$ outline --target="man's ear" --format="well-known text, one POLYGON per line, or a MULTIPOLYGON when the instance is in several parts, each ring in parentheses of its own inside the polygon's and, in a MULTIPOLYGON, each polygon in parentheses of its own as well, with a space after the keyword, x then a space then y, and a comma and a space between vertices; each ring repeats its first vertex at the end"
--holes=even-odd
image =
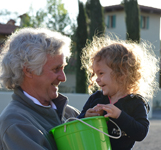
POLYGON ((30 78, 34 77, 33 76, 32 71, 31 73, 30 69, 25 66, 23 67, 23 71, 25 75, 26 76, 30 78))

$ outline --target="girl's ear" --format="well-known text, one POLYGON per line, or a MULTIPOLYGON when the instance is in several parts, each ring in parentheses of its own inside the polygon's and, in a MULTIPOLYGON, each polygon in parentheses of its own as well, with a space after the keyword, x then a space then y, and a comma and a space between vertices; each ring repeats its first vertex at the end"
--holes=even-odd
POLYGON ((118 79, 119 83, 121 84, 125 81, 126 77, 126 75, 121 75, 118 79))
POLYGON ((126 77, 127 76, 124 75, 120 76, 120 80, 124 81, 126 77))
POLYGON ((30 69, 25 66, 23 68, 24 75, 27 77, 32 78, 33 76, 33 74, 30 70, 30 69))

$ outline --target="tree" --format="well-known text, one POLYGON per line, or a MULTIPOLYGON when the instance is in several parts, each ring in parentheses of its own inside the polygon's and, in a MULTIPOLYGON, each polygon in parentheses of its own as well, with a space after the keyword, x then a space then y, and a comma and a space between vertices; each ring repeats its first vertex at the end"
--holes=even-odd
POLYGON ((87 0, 86 7, 89 20, 89 37, 91 40, 94 35, 100 36, 99 35, 104 33, 105 29, 104 14, 103 7, 101 5, 99 0, 87 0))
POLYGON ((124 0, 124 5, 126 20, 126 24, 127 34, 126 39, 129 40, 135 41, 139 43, 140 41, 140 13, 137 0, 124 0))
POLYGON ((77 47, 76 45, 77 51, 77 62, 76 79, 76 92, 79 93, 86 93, 87 91, 87 76, 85 70, 86 69, 81 69, 81 58, 80 60, 82 48, 84 47, 87 39, 88 38, 87 33, 87 24, 86 22, 87 18, 83 3, 79 1, 78 0, 79 6, 79 12, 77 20, 78 26, 76 31, 77 43, 77 47))
POLYGON ((70 35, 72 31, 71 27, 70 29, 71 21, 71 20, 66 9, 64 7, 64 3, 63 5, 62 0, 47 0, 47 20, 48 20, 46 25, 47 25, 48 28, 53 29, 64 34, 66 34, 70 35), (69 28, 67 32, 66 27, 70 27, 69 28))
POLYGON ((30 7, 30 12, 29 10, 30 14, 32 15, 29 15, 29 13, 26 13, 18 17, 22 18, 21 19, 20 26, 21 28, 26 27, 32 27, 36 28, 38 27, 42 27, 46 26, 44 20, 47 14, 46 12, 45 12, 41 9, 39 9, 36 13, 36 15, 33 14, 33 9, 34 8, 30 7))
MULTIPOLYGON (((62 0, 47 0, 47 6, 43 8, 46 8, 44 9, 40 9, 35 13, 31 5, 29 12, 20 16, 21 18, 21 27, 44 27, 44 26, 56 31, 63 33, 61 34, 69 35, 73 34, 73 30, 75 26, 75 25, 70 18, 68 12, 65 8, 63 2, 62 4, 62 0)), ((4 11, 0 11, 0 15, 10 15, 10 12, 6 10, 4 11)))
POLYGON ((21 19, 20 26, 21 28, 26 27, 33 27, 33 25, 31 21, 31 17, 26 13, 27 14, 24 14, 18 17, 22 18, 21 19))
POLYGON ((46 15, 47 17, 47 13, 42 10, 44 9, 40 9, 36 12, 36 16, 35 17, 31 17, 32 23, 34 27, 42 27, 46 26, 45 20, 44 22, 46 15))

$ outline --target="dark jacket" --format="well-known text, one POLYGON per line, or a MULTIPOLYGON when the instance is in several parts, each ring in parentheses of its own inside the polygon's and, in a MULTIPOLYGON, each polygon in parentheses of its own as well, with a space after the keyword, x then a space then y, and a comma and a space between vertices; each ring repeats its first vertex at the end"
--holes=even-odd
MULTIPOLYGON (((119 126, 122 132, 122 136, 118 139, 114 139, 110 138, 110 139, 112 150, 131 150, 135 142, 135 141, 139 141, 143 140, 146 136, 148 132, 149 126, 149 122, 147 116, 147 110, 146 108, 148 105, 144 99, 139 95, 135 95, 131 94, 118 100, 114 105, 117 107, 121 110, 122 110, 120 115, 118 119, 109 118, 112 120, 119 126)), ((84 106, 82 111, 78 118, 84 118, 86 112, 89 108, 93 108, 95 105, 100 104, 109 104, 110 102, 108 96, 104 96, 101 91, 97 91, 97 92, 90 96, 88 100, 84 106)), ((118 136, 118 131, 116 127, 116 126, 109 121, 108 124, 108 133, 115 136, 118 136)), ((103 113, 106 114, 106 112, 103 113)))
POLYGON ((18 88, 14 90, 14 94, 12 95, 12 99, 13 99, 0 115, 0 150, 57 150, 56 145, 52 135, 49 134, 49 131, 54 127, 64 122, 67 118, 71 117, 75 117, 79 115, 79 111, 72 107, 68 105, 67 104, 67 98, 60 94, 59 94, 58 98, 53 100, 55 104, 57 107, 58 111, 52 108, 48 108, 37 105, 31 100, 23 94, 23 91, 19 88, 18 88))

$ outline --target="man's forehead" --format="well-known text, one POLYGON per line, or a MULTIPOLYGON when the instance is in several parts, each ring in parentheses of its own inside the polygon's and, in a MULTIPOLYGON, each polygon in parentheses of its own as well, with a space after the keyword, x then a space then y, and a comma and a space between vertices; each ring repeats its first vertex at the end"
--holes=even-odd
POLYGON ((51 63, 56 66, 59 65, 66 65, 66 60, 63 54, 59 54, 61 55, 57 55, 51 56, 52 55, 47 55, 47 63, 51 63))

